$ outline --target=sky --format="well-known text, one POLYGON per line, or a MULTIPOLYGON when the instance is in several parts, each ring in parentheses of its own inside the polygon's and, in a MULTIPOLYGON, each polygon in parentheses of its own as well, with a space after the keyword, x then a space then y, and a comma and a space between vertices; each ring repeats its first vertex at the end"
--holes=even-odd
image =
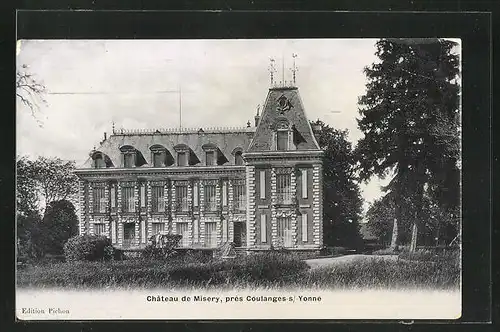
MULTIPOLYGON (((319 119, 337 129, 349 129, 348 139, 354 144, 363 136, 357 127, 358 97, 364 94, 366 81, 362 68, 375 62, 375 39, 267 39, 263 40, 21 40, 17 46, 17 66, 27 65, 30 73, 47 87, 46 104, 41 104, 35 120, 28 108, 18 101, 17 106, 17 155, 56 157, 82 164, 94 146, 98 147, 104 132, 111 133, 113 121, 117 129, 189 127, 196 128, 246 126, 247 120, 252 122, 258 106, 264 103, 270 83, 269 65, 271 57, 275 59, 276 66, 275 81, 292 81, 293 54, 296 54, 296 82, 309 120, 319 119), (178 115, 182 108, 182 120, 178 115)), ((380 186, 388 182, 376 178, 361 187, 366 209, 368 203, 381 196, 380 186)))

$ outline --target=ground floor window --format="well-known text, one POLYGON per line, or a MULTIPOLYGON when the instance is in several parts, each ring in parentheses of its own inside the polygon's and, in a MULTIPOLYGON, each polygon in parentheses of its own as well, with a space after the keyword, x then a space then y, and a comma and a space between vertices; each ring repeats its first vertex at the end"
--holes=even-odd
POLYGON ((160 233, 164 233, 165 231, 165 223, 152 223, 152 235, 155 235, 160 233))
POLYGON ((95 223, 94 225, 93 223, 94 230, 94 234, 97 235, 106 235, 105 232, 105 224, 103 223, 95 223))
POLYGON ((176 234, 183 236, 180 242, 178 246, 185 247, 189 246, 189 244, 188 223, 177 223, 176 226, 176 234))
POLYGON ((125 247, 129 247, 134 245, 135 237, 136 236, 135 231, 135 224, 133 223, 124 223, 123 226, 123 246, 125 247))
POLYGON ((234 238, 233 240, 235 247, 244 247, 246 244, 246 224, 243 222, 234 222, 234 238))
POLYGON ((215 247, 217 243, 217 239, 216 222, 209 222, 205 224, 205 243, 207 247, 215 247))
POLYGON ((278 224, 277 222, 278 230, 278 239, 279 243, 285 247, 291 247, 292 245, 292 237, 291 222, 291 218, 289 217, 279 217, 277 218, 278 224))

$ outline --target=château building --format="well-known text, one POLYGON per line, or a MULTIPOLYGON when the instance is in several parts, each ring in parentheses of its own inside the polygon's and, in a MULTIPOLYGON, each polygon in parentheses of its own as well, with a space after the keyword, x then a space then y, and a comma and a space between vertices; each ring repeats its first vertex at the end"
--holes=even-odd
POLYGON ((322 153, 306 115, 297 86, 282 86, 270 87, 261 115, 257 112, 254 125, 241 128, 219 128, 131 130, 115 130, 91 151, 89 159, 75 172, 79 178, 79 234, 100 234, 110 238, 114 246, 124 249, 140 249, 146 246, 150 237, 158 233, 182 234, 181 246, 189 248, 214 248, 232 241, 235 246, 247 250, 266 250, 272 247, 282 247, 298 250, 319 250, 322 246, 322 153))

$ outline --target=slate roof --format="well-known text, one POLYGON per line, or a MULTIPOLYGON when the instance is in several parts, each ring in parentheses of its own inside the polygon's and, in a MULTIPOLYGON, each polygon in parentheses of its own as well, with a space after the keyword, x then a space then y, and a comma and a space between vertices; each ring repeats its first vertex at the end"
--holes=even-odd
POLYGON ((286 119, 290 124, 294 126, 301 139, 297 143, 296 150, 321 150, 314 136, 308 119, 305 113, 304 107, 296 87, 281 87, 279 88, 271 88, 268 93, 259 124, 258 124, 254 138, 247 152, 270 151, 273 133, 272 125, 282 119, 286 119), (279 99, 284 96, 289 103, 290 109, 281 114, 278 109, 279 105, 279 99))
POLYGON ((80 168, 92 168, 92 160, 91 156, 95 152, 100 152, 109 158, 115 167, 120 167, 121 161, 121 153, 120 148, 129 144, 141 153, 147 163, 140 167, 152 167, 151 153, 150 148, 155 145, 160 145, 166 148, 175 159, 176 153, 174 147, 181 144, 187 145, 201 162, 193 167, 204 166, 204 151, 202 145, 211 144, 215 145, 228 161, 225 165, 234 165, 234 158, 232 154, 239 149, 246 150, 255 132, 255 127, 241 128, 187 129, 186 128, 178 129, 138 130, 118 130, 104 140, 98 148, 90 153, 89 157, 86 161, 80 168))

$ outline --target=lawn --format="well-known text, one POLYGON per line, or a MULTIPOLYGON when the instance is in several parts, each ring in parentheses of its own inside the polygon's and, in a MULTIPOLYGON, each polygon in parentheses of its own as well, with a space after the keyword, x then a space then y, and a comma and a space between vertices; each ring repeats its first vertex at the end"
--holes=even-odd
POLYGON ((374 256, 340 264, 312 269, 302 260, 292 255, 273 253, 252 255, 227 261, 202 259, 198 257, 184 256, 167 260, 151 260, 131 259, 120 261, 96 262, 69 262, 30 264, 17 270, 17 283, 19 287, 26 288, 64 287, 71 288, 155 288, 159 287, 184 289, 201 288, 305 288, 337 289, 348 288, 412 288, 445 289, 458 288, 460 284, 460 267, 459 256, 455 254, 408 256, 393 260, 378 259, 374 256))

